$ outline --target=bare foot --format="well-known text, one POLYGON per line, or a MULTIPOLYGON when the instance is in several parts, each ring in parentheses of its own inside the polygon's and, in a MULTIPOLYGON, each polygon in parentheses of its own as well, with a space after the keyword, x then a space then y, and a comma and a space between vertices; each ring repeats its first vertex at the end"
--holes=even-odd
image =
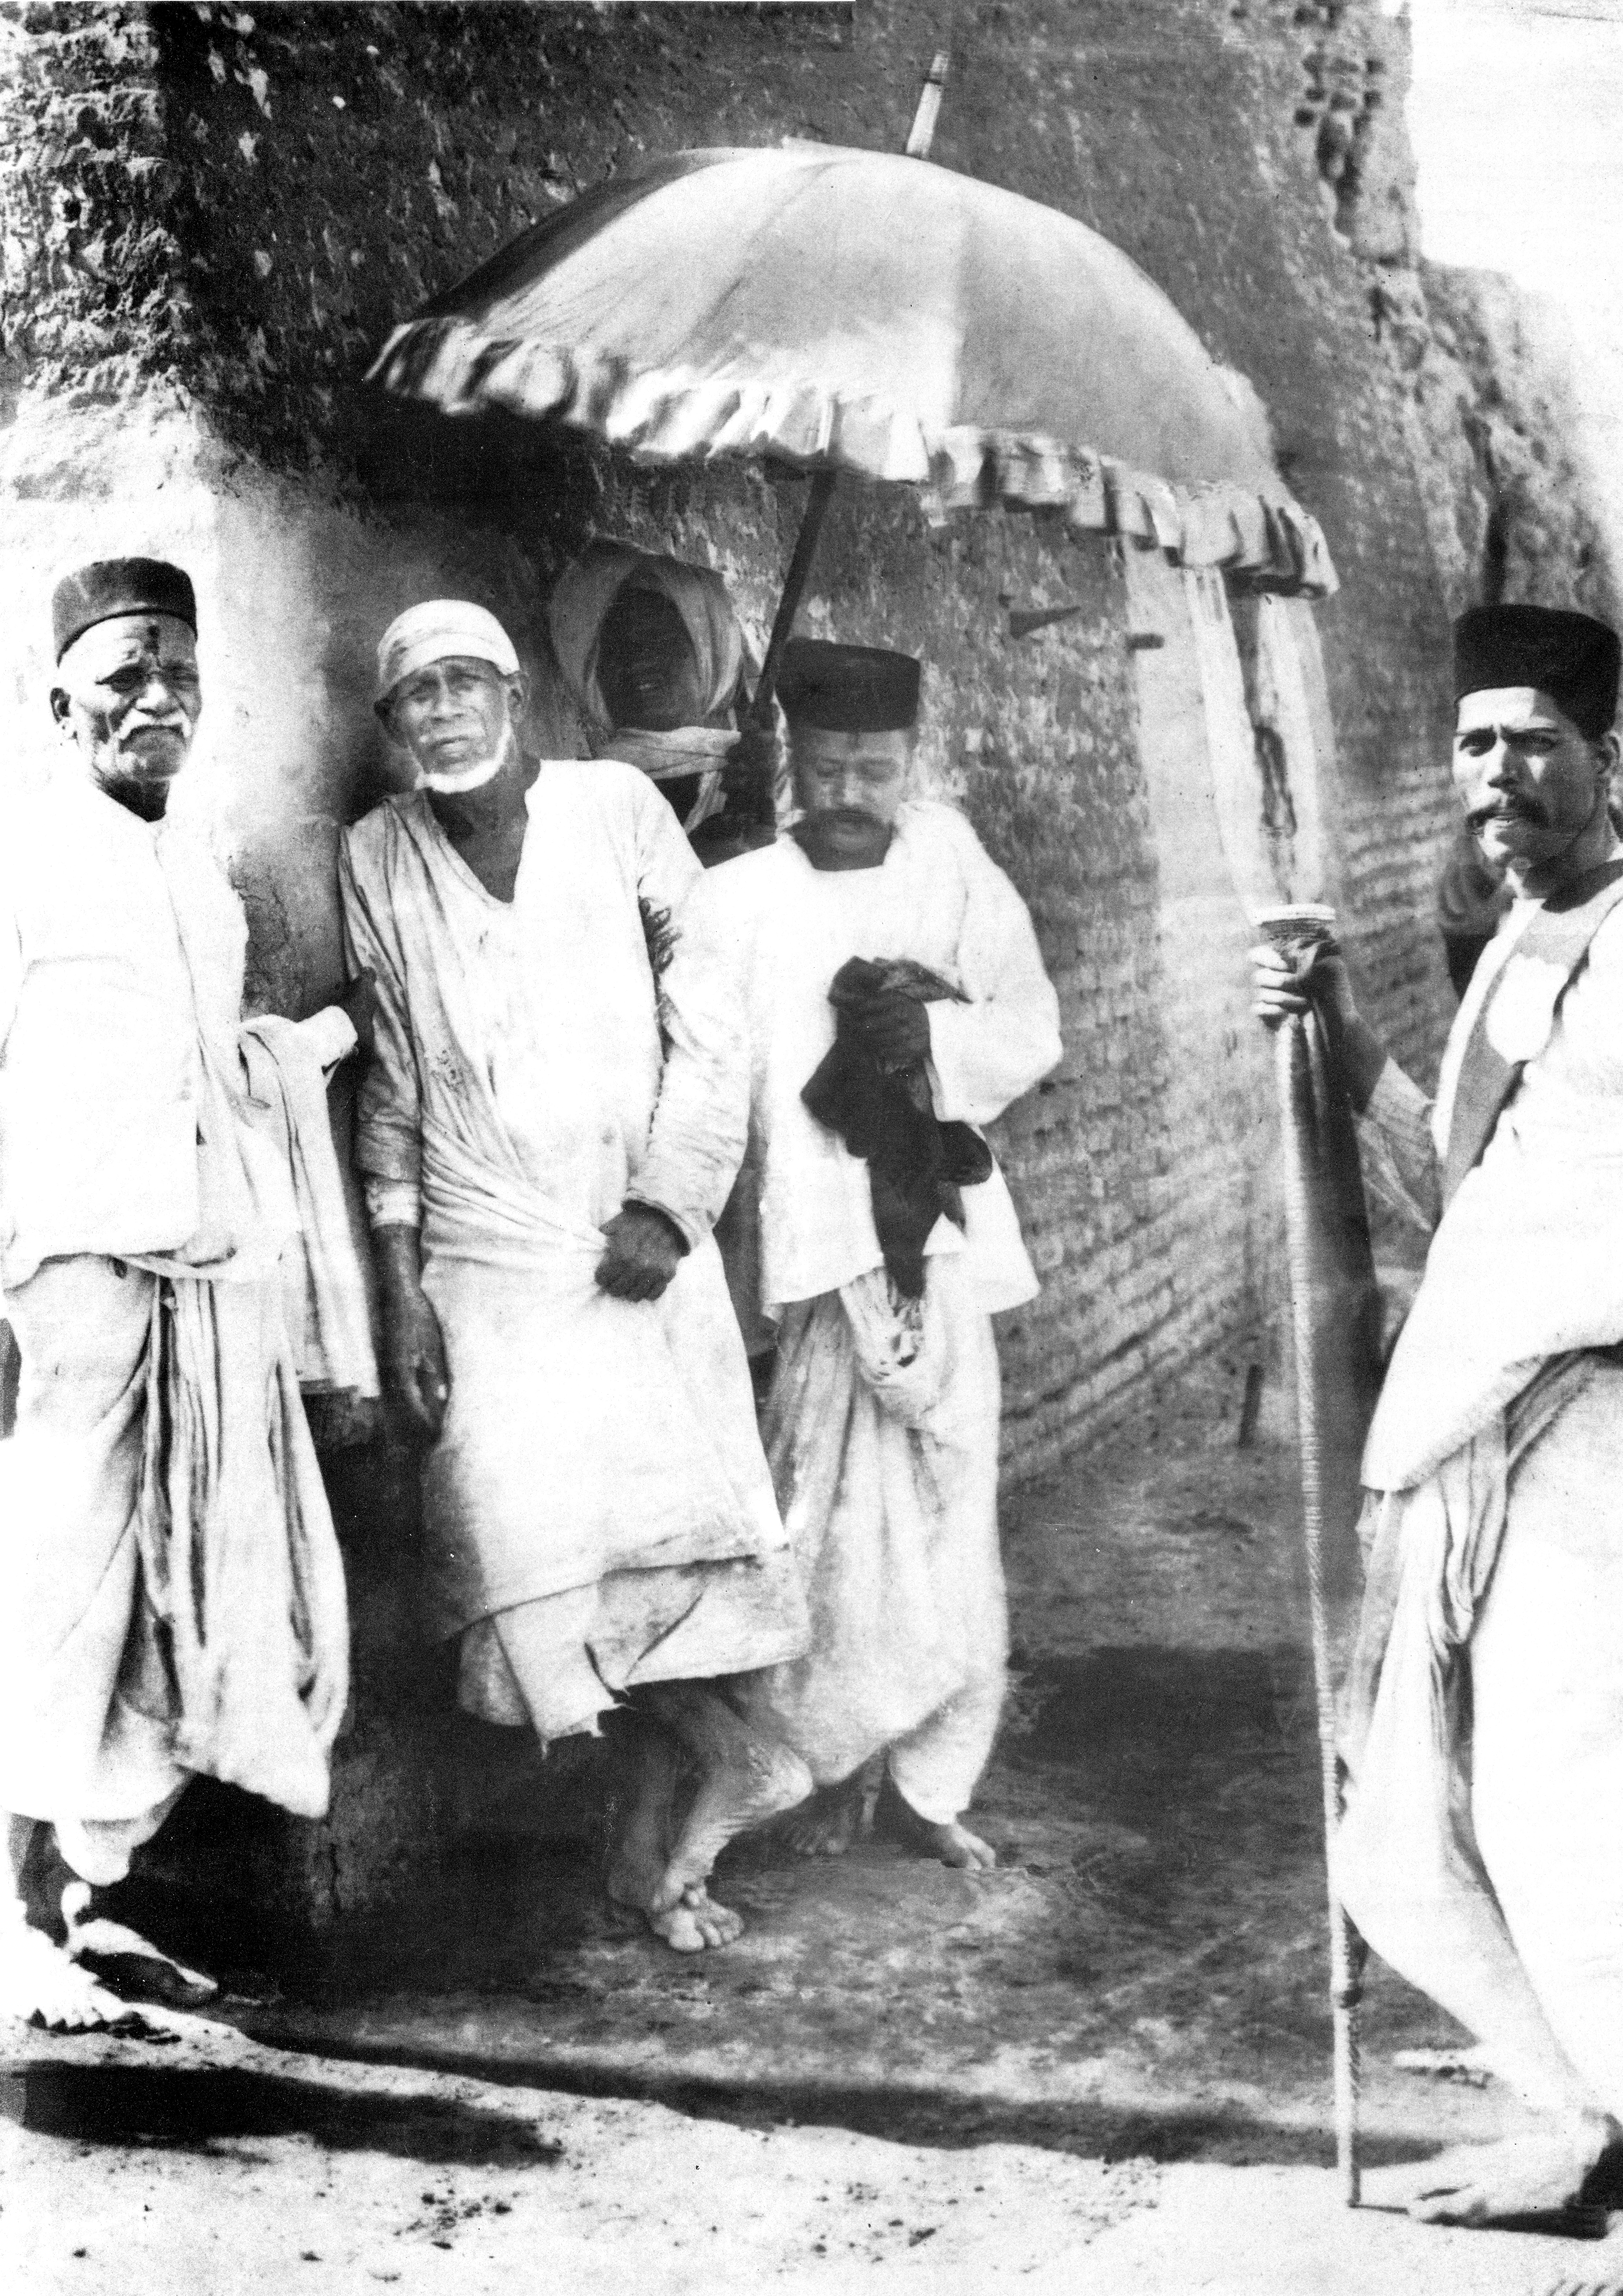
POLYGON ((1484 2228, 1553 2228, 1578 2236, 1602 2237, 1607 2229, 1606 2210, 1583 2202, 1584 2186, 1619 2133, 1598 2116, 1488 2144, 1455 2147, 1416 2168, 1381 2172, 1366 2181, 1365 2196, 1371 2204, 1399 2205, 1418 2221, 1484 2228))
POLYGON ((805 1763, 785 1745, 745 1733, 741 1727, 734 1743, 706 1768, 665 1873, 656 1903, 660 1910, 673 1909, 691 1887, 706 1882, 722 1849, 738 1834, 765 1823, 806 1800, 812 1792, 812 1779, 805 1763))
POLYGON ((217 1997, 220 1988, 211 1977, 180 1963, 127 1924, 91 1915, 93 1893, 90 1885, 78 1879, 63 1889, 61 1908, 66 1931, 65 1952, 89 1976, 121 2001, 140 2001, 193 2011, 217 1997))
POLYGON ((7 1923, 0 1948, 0 2015, 53 2030, 100 2030, 143 2035, 148 2030, 144 2021, 78 1965, 45 1933, 27 1924, 7 1923))
POLYGON ((907 1802, 888 1774, 881 1787, 876 1812, 876 1828, 914 1851, 917 1856, 939 1858, 944 1865, 965 1871, 988 1871, 996 1867, 996 1854, 990 1845, 955 1820, 943 1824, 925 1819, 907 1802))
POLYGON ((807 1801, 778 1820, 775 1832, 791 1850, 802 1857, 839 1857, 849 1850, 860 1830, 865 1792, 860 1772, 833 1787, 821 1788, 807 1801))
POLYGON ((661 1905, 662 1887, 645 1914, 652 1930, 678 1952, 693 1952, 729 1945, 742 1935, 744 1925, 741 1915, 709 1898, 707 1888, 701 1882, 684 1888, 674 1905, 661 1905))
POLYGON ((990 1845, 956 1821, 945 1824, 934 1824, 920 1820, 918 1840, 922 1855, 938 1857, 945 1865, 963 1870, 991 1871, 996 1867, 996 1853, 990 1845))

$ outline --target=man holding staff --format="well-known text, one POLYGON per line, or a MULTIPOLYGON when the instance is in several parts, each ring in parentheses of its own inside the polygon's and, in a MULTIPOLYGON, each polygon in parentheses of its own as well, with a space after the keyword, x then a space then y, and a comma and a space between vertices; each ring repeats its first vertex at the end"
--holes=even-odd
POLYGON ((1488 865, 1507 874, 1514 903, 1471 978, 1446 1050, 1434 1105, 1394 1066, 1361 1017, 1333 942, 1301 961, 1258 949, 1258 1013, 1269 1027, 1315 1003, 1369 1150, 1435 1233, 1422 1287, 1392 1360, 1364 1458, 1366 1586, 1344 1730, 1351 1787, 1332 1859, 1340 1901, 1371 1946, 1478 2037, 1485 2060, 1542 2115, 1538 2133, 1429 2162, 1406 2196, 1412 2212, 1435 2221, 1488 2225, 1562 2211, 1586 2195, 1623 2136, 1623 1840, 1614 1819, 1623 1783, 1623 849, 1608 814, 1620 650, 1613 631, 1583 614, 1509 605, 1468 612, 1455 627, 1455 783, 1488 865))

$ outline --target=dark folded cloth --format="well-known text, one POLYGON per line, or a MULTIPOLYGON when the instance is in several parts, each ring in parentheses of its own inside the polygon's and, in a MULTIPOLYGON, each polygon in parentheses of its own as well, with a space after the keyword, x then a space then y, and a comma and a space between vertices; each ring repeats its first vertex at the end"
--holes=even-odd
POLYGON ((903 1296, 917 1299, 924 1288, 923 1246, 940 1216, 965 1225, 961 1189, 989 1177, 994 1161, 982 1138, 967 1124, 940 1121, 934 1116, 924 1062, 891 1065, 879 1060, 865 1041, 865 1029, 886 1002, 900 997, 920 1004, 947 998, 967 1001, 949 982, 912 960, 853 960, 842 966, 831 985, 830 1000, 836 1009, 836 1040, 800 1095, 811 1114, 869 1165, 873 1216, 887 1270, 903 1296))

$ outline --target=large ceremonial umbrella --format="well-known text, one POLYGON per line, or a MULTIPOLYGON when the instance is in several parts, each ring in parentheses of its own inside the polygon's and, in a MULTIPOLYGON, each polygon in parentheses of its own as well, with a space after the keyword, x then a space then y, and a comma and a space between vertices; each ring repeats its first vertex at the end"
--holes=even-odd
POLYGON ((819 475, 760 681, 768 693, 830 488, 839 472, 919 489, 934 511, 996 504, 1059 511, 1076 530, 1123 536, 1258 587, 1319 597, 1336 586, 1322 533, 1274 472, 1260 411, 1247 387, 1218 367, 1161 291, 1121 251, 1070 217, 918 158, 795 143, 776 148, 690 150, 591 190, 520 238, 392 333, 369 379, 455 415, 497 407, 588 434, 649 465, 760 458, 819 475))

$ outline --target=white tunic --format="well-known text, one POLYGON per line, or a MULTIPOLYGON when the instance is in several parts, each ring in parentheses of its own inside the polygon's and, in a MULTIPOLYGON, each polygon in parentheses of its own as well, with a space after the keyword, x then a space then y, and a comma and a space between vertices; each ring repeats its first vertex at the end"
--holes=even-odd
POLYGON ((1461 1184, 1430 1243, 1424 1281, 1393 1356, 1366 1450, 1363 1480, 1373 1489, 1409 1488, 1472 1436, 1525 1385, 1546 1357, 1623 1339, 1623 911, 1615 910, 1600 924, 1577 976, 1518 955, 1517 943, 1537 905, 1518 903, 1480 964, 1450 1033, 1435 1107, 1389 1062, 1372 1095, 1365 1123, 1383 1134, 1421 1210, 1435 1218, 1436 1171, 1446 1151, 1461 1058, 1487 992, 1504 977, 1488 1020, 1498 1050, 1527 1063, 1476 1167, 1461 1184))
MULTIPOLYGON (((199 1029, 225 1071, 235 1074, 247 934, 242 904, 200 832, 181 823, 144 824, 77 772, 61 772, 11 810, 0 832, 0 1283, 21 1284, 48 1259, 85 1254, 125 1258, 177 1249, 199 1225, 199 1029)), ((348 1018, 333 1008, 299 1026, 305 1046, 324 1066, 340 1059, 355 1040, 348 1018)))
MULTIPOLYGON (((529 822, 512 903, 495 898, 456 854, 422 796, 389 800, 348 833, 340 868, 351 955, 379 979, 377 1056, 360 1093, 357 1152, 374 1223, 422 1220, 424 1286, 443 1326, 452 1381, 449 1411, 423 1468, 430 1602, 446 1635, 519 1605, 594 1585, 614 1574, 788 1557, 754 1423, 748 1374, 710 1230, 744 1144, 746 1078, 736 1009, 690 930, 685 906, 701 871, 662 797, 639 773, 612 761, 547 760, 528 792, 529 822), (691 1246, 660 1303, 616 1300, 594 1283, 605 1222, 629 1199, 655 1204, 676 1222, 691 1246)), ((755 1662, 775 1657, 804 1630, 783 1632, 782 1607, 755 1662)), ((730 1633, 727 1668, 752 1662, 730 1633)))
MULTIPOLYGON (((806 1110, 800 1093, 834 1039, 834 1012, 827 998, 833 975, 848 958, 912 957, 963 989, 968 1002, 937 1001, 928 1005, 933 1103, 938 1118, 983 1127, 1053 1067, 1062 1056, 1057 1005, 1023 902, 955 808, 925 800, 904 805, 882 865, 860 872, 818 872, 791 838, 709 872, 695 904, 703 930, 748 1013, 751 1070, 751 1153, 746 1175, 758 1218, 759 1301, 768 1314, 834 1291, 883 1262, 873 1212, 868 1166, 806 1110)), ((987 1182, 963 1189, 966 1229, 940 1218, 926 1247, 928 1253, 967 1254, 976 1300, 992 1313, 1034 1297, 1037 1285, 1002 1174, 996 1167, 987 1182)))

